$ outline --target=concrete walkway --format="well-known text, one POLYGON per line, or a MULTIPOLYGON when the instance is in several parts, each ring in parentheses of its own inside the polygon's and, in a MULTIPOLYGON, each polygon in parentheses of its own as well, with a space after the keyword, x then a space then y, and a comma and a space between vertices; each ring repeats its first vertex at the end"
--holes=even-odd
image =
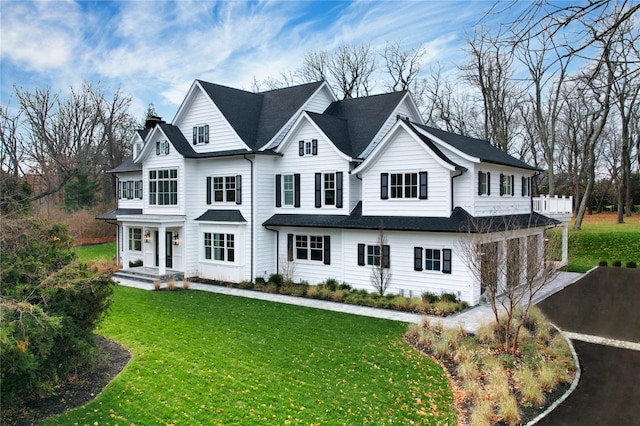
MULTIPOLYGON (((320 309, 410 323, 419 323, 425 316, 421 314, 368 307, 286 295, 274 294, 257 291, 190 282, 190 289, 234 296, 243 297, 320 309)), ((470 333, 475 333, 482 324, 489 322, 493 319, 493 314, 489 305, 482 304, 469 309, 463 312, 446 317, 426 316, 431 322, 440 322, 447 328, 461 327, 470 333)), ((534 299, 534 304, 561 290, 578 280, 583 275, 579 273, 561 272, 554 281, 547 285, 534 299)), ((147 290, 153 290, 153 284, 115 277, 114 279, 122 285, 147 290)), ((181 287, 182 283, 176 280, 176 287, 181 287)))

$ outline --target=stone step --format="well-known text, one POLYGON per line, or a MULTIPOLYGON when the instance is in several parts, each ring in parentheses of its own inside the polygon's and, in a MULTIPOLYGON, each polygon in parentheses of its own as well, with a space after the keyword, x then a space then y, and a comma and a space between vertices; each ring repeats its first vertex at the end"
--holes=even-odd
POLYGON ((157 272, 142 271, 138 271, 129 269, 120 270, 113 274, 114 278, 119 278, 126 279, 148 283, 154 283, 157 279, 165 283, 168 279, 173 278, 176 280, 182 280, 184 276, 183 272, 175 271, 169 271, 164 275, 161 276, 157 274, 157 272))

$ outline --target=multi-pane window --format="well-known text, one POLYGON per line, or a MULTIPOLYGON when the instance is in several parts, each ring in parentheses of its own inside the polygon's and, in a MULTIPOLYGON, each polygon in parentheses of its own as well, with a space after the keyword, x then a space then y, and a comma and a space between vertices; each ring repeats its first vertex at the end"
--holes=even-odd
POLYGON ((444 273, 450 274, 452 270, 452 249, 438 249, 418 247, 414 247, 414 270, 419 271, 425 270, 430 271, 440 271, 444 273))
POLYGON ((305 235, 296 235, 296 239, 295 243, 296 249, 296 259, 308 259, 308 237, 305 235))
POLYGON ((486 172, 478 172, 478 195, 490 195, 490 174, 489 172, 485 173, 486 172))
POLYGON ((168 155, 170 151, 170 143, 167 141, 157 141, 156 144, 156 155, 162 155, 160 154, 168 155))
POLYGON ((149 171, 149 205, 177 205, 177 188, 178 184, 177 175, 177 169, 166 169, 162 170, 153 170, 149 171))
POLYGON ((531 177, 528 177, 522 176, 522 181, 521 179, 522 185, 522 193, 521 191, 522 196, 530 196, 531 194, 531 177))
POLYGON ((500 196, 509 195, 513 196, 514 194, 514 175, 507 175, 501 174, 500 177, 500 196))
POLYGON ((210 260, 224 261, 233 262, 235 259, 235 238, 234 234, 212 233, 204 232, 204 255, 205 259, 210 260))
POLYGON ((284 200, 284 205, 294 205, 294 175, 282 175, 282 184, 284 200))
POLYGON ((430 270, 441 271, 441 251, 438 249, 428 249, 428 247, 425 251, 425 269, 430 270))
POLYGON ((381 245, 374 245, 358 244, 358 251, 357 255, 358 261, 358 265, 363 266, 381 266, 384 268, 390 268, 390 246, 385 244, 381 245))
POLYGON ((213 198, 215 202, 236 202, 236 176, 217 176, 213 178, 213 198))
POLYGON ((323 242, 324 236, 309 236, 310 256, 310 260, 323 261, 323 242))
MULTIPOLYGON (((328 255, 328 249, 327 245, 329 240, 327 236, 303 235, 295 235, 295 259, 302 260, 307 260, 320 261, 328 264, 328 258, 325 258, 325 255, 328 255)), ((293 234, 289 237, 293 240, 293 234)), ((289 256, 292 261, 293 259, 289 256)))
POLYGON ((306 156, 317 155, 318 151, 318 142, 316 138, 312 140, 299 140, 299 156, 306 156))
POLYGON ((376 245, 371 245, 367 246, 367 265, 373 265, 377 266, 380 265, 381 255, 380 250, 380 246, 376 245))
POLYGON ((335 199, 336 194, 335 173, 324 173, 324 182, 323 186, 324 190, 324 205, 335 205, 336 197, 335 199))
POLYGON ((120 180, 119 185, 118 197, 121 199, 134 199, 132 198, 142 199, 142 181, 138 180, 134 181, 130 180, 128 181, 120 180))
POLYGON ((142 228, 129 228, 129 251, 142 251, 142 228))
POLYGON ((134 184, 134 197, 138 199, 142 199, 143 198, 142 187, 142 181, 135 181, 134 184))
POLYGON ((390 176, 390 198, 418 198, 418 173, 392 173, 390 176))
POLYGON ((193 139, 192 141, 194 145, 203 143, 205 144, 209 143, 209 125, 202 125, 200 126, 193 126, 193 139))

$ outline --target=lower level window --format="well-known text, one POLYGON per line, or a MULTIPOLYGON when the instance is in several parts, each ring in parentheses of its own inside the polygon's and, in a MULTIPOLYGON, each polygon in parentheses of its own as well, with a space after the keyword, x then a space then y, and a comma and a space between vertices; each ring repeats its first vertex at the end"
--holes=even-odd
POLYGON ((204 235, 204 257, 208 260, 212 260, 234 262, 235 258, 235 238, 234 234, 214 233, 205 232, 204 235))
POLYGON ((308 235, 300 235, 288 234, 287 243, 287 257, 289 261, 298 260, 309 260, 322 262, 327 265, 330 264, 330 236, 308 235))
POLYGON ((425 249, 425 269, 430 270, 441 271, 441 251, 438 249, 425 249))
POLYGON ((129 228, 129 251, 142 251, 142 228, 129 228))
POLYGON ((450 274, 452 269, 451 261, 452 257, 452 249, 438 249, 418 247, 414 247, 414 270, 419 271, 425 270, 430 271, 439 271, 450 274))

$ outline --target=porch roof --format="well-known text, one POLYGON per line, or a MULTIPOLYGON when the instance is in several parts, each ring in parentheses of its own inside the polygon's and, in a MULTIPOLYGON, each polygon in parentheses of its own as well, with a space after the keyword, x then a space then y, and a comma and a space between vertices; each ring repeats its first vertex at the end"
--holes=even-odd
POLYGON ((115 220, 121 215, 142 215, 142 209, 114 209, 114 210, 104 213, 96 217, 95 219, 104 220, 115 220))
POLYGON ((233 209, 218 210, 210 209, 203 213, 203 214, 194 220, 198 221, 221 222, 227 222, 238 223, 247 222, 240 211, 241 210, 233 209))

